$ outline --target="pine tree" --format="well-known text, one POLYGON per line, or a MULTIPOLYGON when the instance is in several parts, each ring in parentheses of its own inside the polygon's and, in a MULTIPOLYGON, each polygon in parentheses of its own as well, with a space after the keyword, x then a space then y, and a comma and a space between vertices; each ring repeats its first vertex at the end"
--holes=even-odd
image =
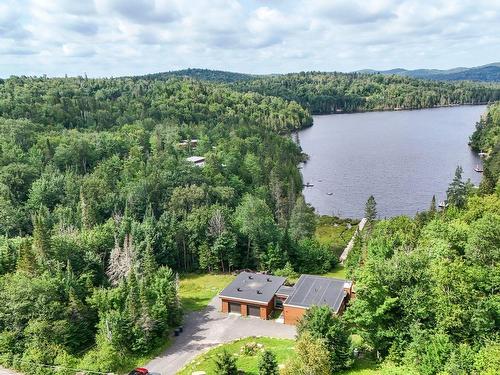
POLYGON ((303 195, 300 195, 297 199, 291 213, 289 233, 292 239, 298 240, 311 237, 314 232, 316 224, 316 217, 314 213, 314 209, 305 202, 303 195))
POLYGON ((141 272, 143 276, 145 279, 149 279, 153 273, 157 270, 158 266, 154 255, 152 246, 151 245, 151 241, 148 239, 146 242, 146 246, 143 257, 142 262, 141 272))
POLYGON ((136 277, 135 273, 132 269, 129 275, 127 287, 128 287, 127 304, 127 309, 128 315, 131 319, 132 323, 138 321, 139 316, 140 312, 140 293, 138 281, 136 277))
POLYGON ((377 211, 375 198, 371 194, 367 201, 365 207, 365 217, 370 225, 372 223, 376 220, 377 216, 377 211))
POLYGON ((220 354, 218 354, 215 361, 216 369, 216 374, 221 375, 237 375, 238 373, 235 357, 225 350, 220 354))
POLYGON ((431 214, 435 214, 437 210, 436 205, 436 198, 434 194, 431 201, 431 203, 429 211, 431 214))
POLYGON ((32 244, 33 252, 37 260, 38 264, 45 264, 50 256, 50 229, 48 223, 48 213, 47 209, 41 208, 33 217, 33 240, 32 244))
POLYGON ((19 246, 19 258, 17 264, 17 270, 22 270, 27 273, 32 275, 36 273, 37 269, 37 263, 35 253, 34 253, 31 241, 28 239, 23 239, 19 246))
POLYGON ((447 190, 447 203, 455 206, 459 208, 463 208, 466 202, 467 188, 466 184, 463 182, 462 177, 463 170, 461 166, 458 166, 456 169, 454 178, 447 190))
POLYGON ((279 374, 279 370, 278 365, 275 354, 269 350, 265 350, 262 354, 262 355, 259 359, 258 367, 259 369, 259 375, 277 375, 279 374))

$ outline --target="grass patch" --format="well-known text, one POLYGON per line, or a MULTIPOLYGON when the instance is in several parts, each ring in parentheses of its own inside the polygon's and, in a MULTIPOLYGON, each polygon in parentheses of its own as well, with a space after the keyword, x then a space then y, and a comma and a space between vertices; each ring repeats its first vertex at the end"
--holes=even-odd
POLYGON ((350 219, 341 219, 329 216, 320 216, 317 222, 315 234, 316 239, 321 243, 325 245, 330 246, 336 255, 339 256, 353 235, 357 227, 358 222, 350 219))
POLYGON ((260 337, 249 337, 225 344, 212 349, 196 358, 182 370, 177 373, 179 375, 190 375, 195 371, 205 371, 207 375, 216 375, 215 366, 215 361, 217 354, 221 353, 224 349, 236 356, 238 369, 249 375, 258 375, 258 361, 261 353, 250 355, 245 355, 241 353, 241 347, 248 343, 255 342, 263 345, 264 349, 270 350, 276 355, 278 364, 283 364, 294 355, 294 340, 260 337))
POLYGON ((346 279, 346 270, 344 266, 340 264, 337 264, 331 271, 320 276, 335 278, 346 279))
POLYGON ((375 360, 371 358, 365 357, 367 358, 360 358, 356 359, 352 367, 350 369, 337 373, 340 375, 376 375, 381 373, 378 365, 375 360))
POLYGON ((212 298, 214 297, 236 277, 229 274, 185 274, 180 276, 180 282, 179 293, 181 302, 184 310, 188 312, 191 311, 199 311, 206 307, 212 298))

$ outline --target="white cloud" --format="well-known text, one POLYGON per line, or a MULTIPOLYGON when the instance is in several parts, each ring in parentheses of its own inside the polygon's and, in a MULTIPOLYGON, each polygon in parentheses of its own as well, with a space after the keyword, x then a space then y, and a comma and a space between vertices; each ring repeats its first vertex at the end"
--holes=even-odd
POLYGON ((379 69, 398 67, 434 67, 471 66, 500 60, 500 2, 483 0, 369 0, 303 0, 281 1, 242 0, 66 0, 0 0, 0 71, 2 75, 19 74, 41 74, 58 75, 87 73, 91 76, 137 74, 189 67, 203 67, 257 73, 309 70, 352 70, 369 67, 379 69))

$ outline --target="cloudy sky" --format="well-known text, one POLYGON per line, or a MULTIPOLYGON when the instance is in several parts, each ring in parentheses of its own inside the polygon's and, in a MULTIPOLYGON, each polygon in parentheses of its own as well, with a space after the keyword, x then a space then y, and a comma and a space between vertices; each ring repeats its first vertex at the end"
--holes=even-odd
POLYGON ((278 0, 6 0, 0 0, 0 77, 20 74, 59 76, 63 75, 114 76, 147 73, 196 67, 255 73, 274 73, 306 70, 349 71, 365 68, 385 69, 397 67, 412 68, 447 68, 459 66, 476 66, 500 60, 500 0, 296 0, 292 1, 278 0))

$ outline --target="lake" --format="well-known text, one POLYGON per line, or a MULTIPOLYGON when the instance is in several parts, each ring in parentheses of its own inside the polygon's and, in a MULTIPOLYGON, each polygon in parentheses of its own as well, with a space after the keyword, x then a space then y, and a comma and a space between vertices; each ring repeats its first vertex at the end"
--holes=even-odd
POLYGON ((480 158, 469 149, 468 140, 481 116, 486 111, 486 106, 461 106, 407 111, 375 112, 314 116, 314 125, 298 133, 301 147, 311 158, 302 167, 303 182, 315 185, 304 189, 305 198, 320 214, 359 218, 363 216, 365 203, 370 194, 375 196, 379 217, 390 217, 404 214, 412 215, 429 207, 433 194, 438 202, 445 199, 447 188, 453 177, 457 165, 462 165, 464 181, 469 177, 476 186, 480 182, 481 174, 474 171, 474 167, 481 162, 480 158))

